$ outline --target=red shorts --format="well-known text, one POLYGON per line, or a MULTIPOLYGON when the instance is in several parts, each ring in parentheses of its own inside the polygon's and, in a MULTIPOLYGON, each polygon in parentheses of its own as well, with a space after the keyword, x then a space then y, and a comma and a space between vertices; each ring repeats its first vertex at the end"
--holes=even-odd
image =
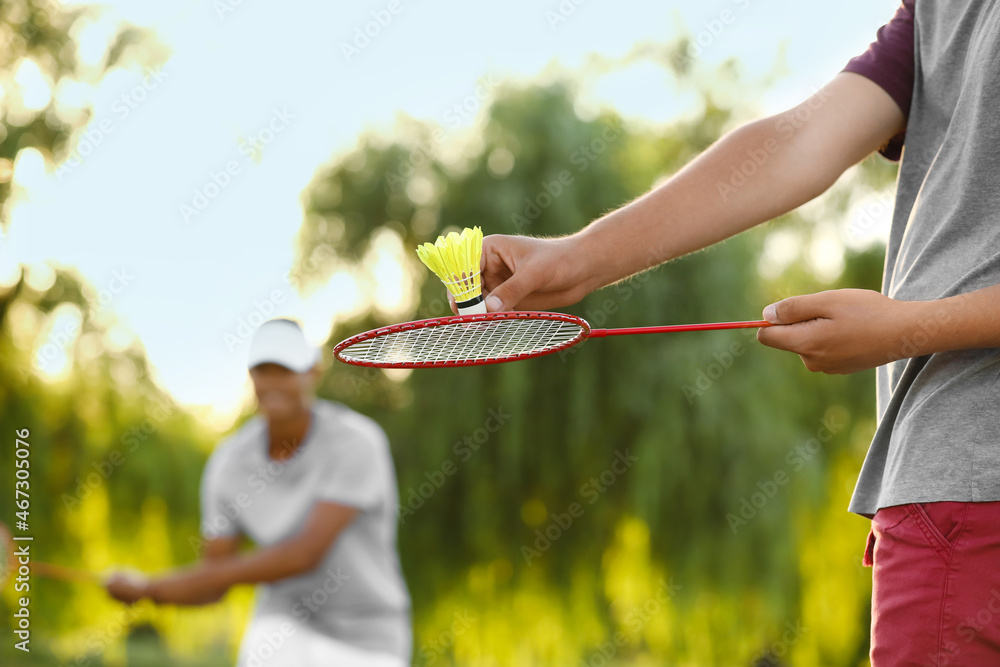
POLYGON ((894 506, 881 509, 874 515, 863 564, 873 567, 871 650, 871 667, 943 667, 1000 665, 1000 503, 937 502, 894 506))

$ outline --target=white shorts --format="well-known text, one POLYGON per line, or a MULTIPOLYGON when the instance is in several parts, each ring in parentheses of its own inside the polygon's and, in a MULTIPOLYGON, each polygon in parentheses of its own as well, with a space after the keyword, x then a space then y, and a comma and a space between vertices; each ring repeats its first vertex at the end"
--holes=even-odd
POLYGON ((364 650, 347 644, 320 633, 290 616, 270 614, 253 617, 241 643, 237 667, 406 667, 404 660, 391 654, 364 650))

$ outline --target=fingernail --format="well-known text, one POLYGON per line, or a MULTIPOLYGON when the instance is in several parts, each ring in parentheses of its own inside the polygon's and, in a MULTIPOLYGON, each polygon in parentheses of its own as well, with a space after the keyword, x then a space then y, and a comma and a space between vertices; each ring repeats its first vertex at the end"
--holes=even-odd
POLYGON ((764 308, 763 313, 763 319, 773 324, 776 320, 776 312, 775 304, 770 304, 764 308))
POLYGON ((494 296, 490 296, 486 298, 486 303, 488 312, 497 312, 502 309, 503 305, 499 298, 494 296))

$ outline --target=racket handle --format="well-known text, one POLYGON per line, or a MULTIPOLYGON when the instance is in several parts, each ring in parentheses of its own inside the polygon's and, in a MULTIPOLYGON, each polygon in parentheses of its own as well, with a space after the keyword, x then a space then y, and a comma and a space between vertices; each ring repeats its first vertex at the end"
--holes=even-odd
POLYGON ((588 338, 622 335, 642 334, 713 330, 749 328, 759 328, 771 326, 769 322, 762 320, 756 321, 724 322, 640 327, 608 329, 591 329, 588 338))
POLYGON ((31 570, 33 575, 56 580, 71 582, 99 582, 100 578, 98 574, 87 571, 74 568, 36 561, 31 563, 31 570))

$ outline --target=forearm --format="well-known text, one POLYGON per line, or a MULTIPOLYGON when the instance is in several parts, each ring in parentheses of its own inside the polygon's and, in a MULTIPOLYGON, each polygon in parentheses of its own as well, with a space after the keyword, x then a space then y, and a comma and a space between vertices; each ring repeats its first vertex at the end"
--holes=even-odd
POLYGON ((210 604, 219 601, 231 586, 212 579, 212 569, 199 565, 188 569, 182 570, 148 581, 142 596, 158 604, 169 604, 187 606, 197 606, 210 604))
POLYGON ((663 184, 622 208, 598 220, 571 238, 587 287, 595 289, 661 263, 708 246, 796 208, 827 190, 842 173, 888 140, 905 125, 905 118, 887 93, 872 82, 854 74, 841 74, 809 99, 789 111, 753 122, 728 134, 663 184))
POLYGON ((250 584, 275 581, 300 574, 315 567, 319 560, 314 548, 293 539, 276 545, 244 554, 231 555, 202 562, 192 567, 149 581, 145 596, 158 603, 189 605, 205 604, 216 601, 232 586, 240 584, 250 584))
POLYGON ((830 373, 851 373, 872 368, 893 361, 955 350, 1000 348, 1000 284, 957 296, 929 301, 905 301, 892 299, 874 290, 842 289, 792 297, 770 305, 764 311, 764 319, 775 325, 758 330, 758 340, 765 345, 799 354, 808 369, 830 373))
POLYGON ((913 302, 913 317, 902 337, 905 356, 918 356, 954 350, 1000 347, 1000 284, 937 301, 913 302))
POLYGON ((591 224, 578 235, 578 246, 584 255, 601 258, 588 264, 598 271, 591 273, 595 289, 668 260, 706 247, 795 208, 825 189, 825 184, 812 182, 802 173, 794 146, 795 137, 783 137, 776 127, 778 120, 769 118, 739 128, 722 139, 662 185, 638 199, 591 224), (747 163, 744 172, 739 171, 741 163, 747 163))

